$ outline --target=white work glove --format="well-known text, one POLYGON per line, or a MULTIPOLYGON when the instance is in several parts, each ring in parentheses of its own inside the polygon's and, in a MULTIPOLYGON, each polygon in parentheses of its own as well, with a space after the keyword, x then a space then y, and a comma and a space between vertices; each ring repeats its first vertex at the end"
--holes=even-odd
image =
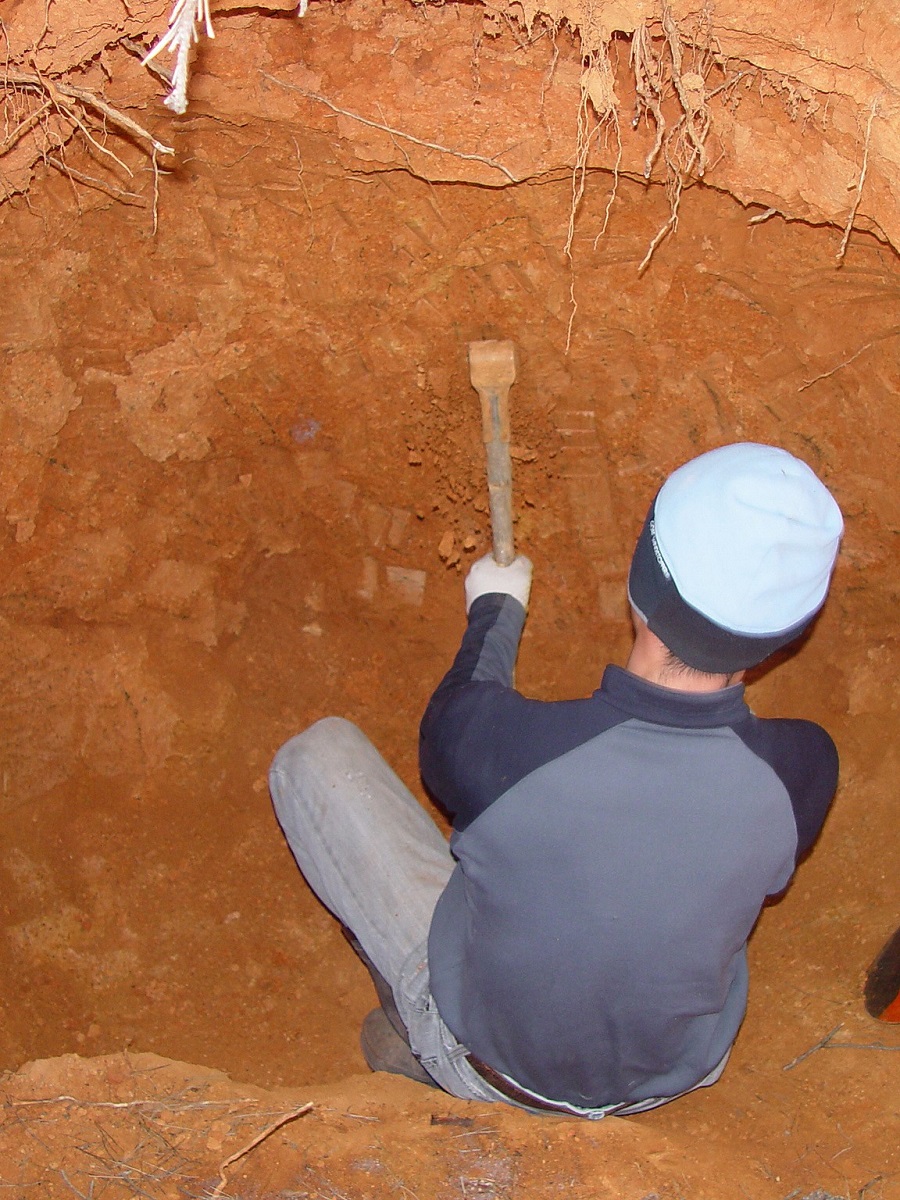
POLYGON ((530 592, 533 566, 531 560, 520 554, 507 566, 498 565, 491 554, 487 554, 472 565, 465 579, 466 612, 468 613, 473 602, 482 595, 497 593, 507 594, 518 600, 527 611, 530 592))

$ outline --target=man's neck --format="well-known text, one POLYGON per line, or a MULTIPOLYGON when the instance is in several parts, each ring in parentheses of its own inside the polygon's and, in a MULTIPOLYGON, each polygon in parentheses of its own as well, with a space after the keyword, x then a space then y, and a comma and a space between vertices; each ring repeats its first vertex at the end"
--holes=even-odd
POLYGON ((726 675, 712 674, 691 670, 673 670, 664 664, 643 663, 632 654, 626 664, 626 669, 631 673, 653 684, 673 690, 691 693, 711 693, 731 686, 741 681, 744 673, 740 672, 726 675))
POLYGON ((647 627, 642 621, 635 619, 635 640, 626 667, 629 672, 653 684, 673 690, 691 693, 709 693, 721 690, 743 680, 745 672, 710 674, 677 664, 673 665, 668 649, 647 627))

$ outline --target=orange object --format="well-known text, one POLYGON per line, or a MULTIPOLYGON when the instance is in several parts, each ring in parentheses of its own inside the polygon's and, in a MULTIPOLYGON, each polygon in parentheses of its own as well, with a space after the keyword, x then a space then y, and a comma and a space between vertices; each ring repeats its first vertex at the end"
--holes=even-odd
POLYGON ((900 1023, 900 994, 898 994, 890 1004, 880 1014, 879 1019, 886 1022, 900 1023))
POLYGON ((893 1023, 900 1023, 900 928, 898 928, 882 949, 868 971, 864 994, 866 1012, 880 1020, 893 1023))

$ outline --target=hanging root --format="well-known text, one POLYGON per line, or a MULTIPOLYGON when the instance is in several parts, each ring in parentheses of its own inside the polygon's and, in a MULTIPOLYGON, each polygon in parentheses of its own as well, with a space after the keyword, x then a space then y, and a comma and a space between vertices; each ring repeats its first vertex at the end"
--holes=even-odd
POLYGON ((675 162, 690 159, 697 176, 702 178, 708 166, 706 143, 712 124, 706 80, 714 65, 722 65, 720 55, 711 49, 701 50, 696 44, 701 36, 709 37, 708 30, 688 42, 694 61, 690 70, 685 69, 685 41, 668 7, 664 6, 661 19, 663 35, 656 50, 647 22, 642 21, 636 28, 632 40, 630 63, 636 91, 636 107, 632 124, 635 129, 643 118, 651 121, 655 129, 655 140, 645 159, 644 178, 649 179, 662 150, 668 175, 673 171, 675 162), (663 112, 663 102, 673 95, 677 100, 682 113, 670 129, 663 112))
POLYGON ((702 178, 707 166, 705 142, 709 132, 711 121, 709 109, 706 100, 706 87, 703 75, 694 71, 686 73, 683 69, 683 46, 679 30, 668 6, 663 6, 662 23, 670 55, 672 83, 682 110, 684 132, 694 152, 697 175, 702 178))
POLYGON ((842 239, 836 258, 839 265, 843 262, 855 219, 858 210, 867 173, 872 128, 873 122, 878 111, 878 97, 871 104, 866 130, 862 160, 859 176, 854 184, 849 185, 850 189, 855 188, 855 194, 842 239))
POLYGON ((160 154, 172 155, 174 150, 160 142, 135 121, 92 92, 76 86, 38 74, 25 74, 6 71, 0 80, 6 101, 17 93, 21 95, 35 94, 43 98, 37 109, 33 110, 0 144, 0 155, 7 153, 24 135, 37 125, 53 110, 70 124, 80 129, 102 153, 111 154, 105 147, 100 146, 87 130, 77 108, 94 112, 142 146, 160 154))
POLYGON ((709 102, 712 97, 733 87, 744 73, 739 74, 709 91, 707 84, 711 73, 716 69, 726 75, 726 65, 703 14, 698 26, 688 39, 683 35, 668 6, 664 3, 660 22, 662 33, 655 46, 647 22, 640 22, 633 35, 630 63, 636 89, 636 103, 633 128, 645 119, 653 123, 656 137, 644 161, 644 177, 649 180, 656 164, 661 160, 670 208, 670 216, 652 240, 638 270, 644 272, 660 242, 677 229, 681 195, 690 177, 703 178, 709 166, 707 140, 713 123, 709 102), (680 113, 670 125, 663 111, 664 102, 676 99, 680 113))
POLYGON ((667 126, 661 107, 663 80, 662 65, 660 59, 654 52, 646 23, 642 21, 636 28, 632 41, 630 63, 633 72, 637 96, 636 110, 631 126, 636 129, 642 118, 649 115, 654 124, 656 132, 654 143, 644 160, 644 179, 649 179, 655 162, 662 146, 667 126))
MULTIPOLYGON (((7 133, 0 143, 0 159, 17 151, 19 165, 30 166, 42 162, 67 176, 70 181, 104 192, 121 203, 146 207, 148 203, 135 193, 118 186, 121 176, 133 177, 134 171, 110 146, 110 133, 114 132, 138 146, 153 163, 154 173, 158 170, 158 161, 174 155, 173 148, 164 144, 129 116, 90 90, 36 71, 28 72, 6 69, 0 77, 0 108, 7 133), (81 142, 91 156, 111 170, 111 178, 105 179, 79 171, 65 160, 66 149, 73 140, 81 142)), ((15 193, 7 187, 0 203, 15 193)))
POLYGON ((621 142, 618 111, 618 101, 615 94, 614 81, 607 46, 599 50, 591 50, 585 57, 585 65, 581 78, 581 89, 577 123, 576 152, 572 180, 572 199, 565 252, 570 259, 577 212, 584 194, 587 174, 587 164, 592 142, 611 126, 615 132, 620 160, 621 154, 621 142))
POLYGON ((572 195, 565 251, 571 268, 570 291, 571 309, 567 332, 566 354, 569 350, 574 320, 578 305, 575 294, 575 276, 572 252, 577 214, 585 191, 588 160, 592 143, 611 128, 616 136, 617 150, 613 188, 607 203, 604 221, 598 238, 605 232, 617 190, 622 149, 618 110, 618 101, 615 94, 614 79, 606 45, 600 49, 588 51, 584 58, 577 123, 576 150, 572 179, 572 195))
POLYGON ((683 182, 680 178, 670 185, 667 183, 667 193, 670 205, 670 216, 651 241, 644 258, 638 266, 638 274, 642 274, 648 265, 656 249, 666 237, 677 229, 681 196, 683 189, 683 182))
MULTIPOLYGON (((654 140, 644 159, 643 177, 649 181, 656 166, 661 163, 671 215, 653 239, 638 269, 643 272, 659 244, 677 227, 681 195, 691 175, 702 178, 709 166, 706 142, 713 124, 708 100, 736 81, 732 80, 708 92, 707 81, 714 68, 725 74, 725 64, 703 14, 692 36, 683 35, 668 5, 664 2, 654 41, 648 21, 639 22, 632 37, 629 63, 637 97, 631 126, 636 129, 643 120, 653 124, 654 140), (677 101, 676 120, 667 120, 663 106, 673 99, 677 101)), ((573 172, 572 201, 565 251, 570 260, 577 214, 585 190, 588 155, 594 138, 606 127, 613 126, 618 144, 614 186, 601 233, 606 229, 616 189, 622 153, 618 110, 608 44, 587 54, 581 84, 576 155, 573 172), (596 117, 592 127, 591 108, 596 117)), ((572 299, 573 317, 576 306, 573 280, 572 299)))

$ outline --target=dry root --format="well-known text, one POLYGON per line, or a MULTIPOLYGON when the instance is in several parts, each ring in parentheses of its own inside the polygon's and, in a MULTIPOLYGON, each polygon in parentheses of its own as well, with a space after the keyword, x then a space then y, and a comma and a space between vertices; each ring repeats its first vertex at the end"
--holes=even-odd
POLYGON ((286 1111, 272 1111, 258 1099, 240 1096, 235 1086, 213 1080, 187 1078, 176 1065, 122 1055, 100 1060, 84 1060, 75 1067, 66 1094, 44 1096, 41 1084, 22 1076, 6 1077, 0 1100, 0 1194, 62 1198, 142 1197, 146 1200, 167 1200, 176 1195, 221 1200, 239 1195, 229 1183, 230 1171, 286 1126, 314 1110, 307 1102, 286 1111), (119 1099, 99 1099, 111 1090, 119 1099))
POLYGON ((866 179, 873 122, 878 112, 878 98, 872 102, 867 123, 861 166, 859 176, 856 182, 850 185, 850 189, 855 190, 855 197, 848 217, 840 246, 836 258, 839 265, 843 262, 861 199, 863 187, 866 179))
POLYGON ((641 22, 633 34, 630 62, 634 77, 637 99, 636 109, 632 124, 635 129, 645 115, 650 118, 656 130, 654 143, 646 157, 644 167, 644 178, 649 179, 663 143, 667 127, 662 108, 664 79, 661 60, 654 52, 650 35, 646 22, 641 22))
MULTIPOLYGON (((142 197, 118 185, 121 175, 131 178, 134 173, 124 160, 111 148, 111 132, 138 146, 151 160, 155 173, 158 158, 173 156, 173 149, 159 141, 142 126, 92 91, 39 73, 7 69, 0 78, 0 104, 2 108, 4 134, 0 146, 0 172, 4 157, 17 152, 32 164, 42 162, 67 175, 72 181, 103 191, 123 203, 146 205, 142 197), (65 161, 67 148, 77 140, 108 169, 109 177, 99 178, 76 169, 65 161)), ((0 204, 14 191, 5 184, 0 173, 0 204)))
MULTIPOLYGON (((712 126, 709 98, 733 86, 742 76, 727 79, 725 63, 703 12, 696 27, 687 35, 679 26, 665 2, 658 21, 641 21, 632 36, 629 63, 635 86, 636 104, 631 126, 636 129, 644 120, 654 129, 654 140, 645 158, 643 174, 648 181, 660 166, 670 205, 670 216, 651 243, 638 269, 643 272, 660 242, 677 227, 681 192, 692 177, 703 178, 709 166, 707 143, 712 126), (715 71, 726 79, 711 90, 709 84, 715 71)), ((584 49, 570 218, 565 251, 571 261, 577 214, 584 194, 592 144, 613 133, 617 144, 613 186, 598 239, 606 230, 617 189, 622 153, 619 107, 611 61, 609 33, 603 32, 601 45, 584 49)), ((577 308, 572 281, 572 319, 577 308)))
MULTIPOLYGON (((571 259, 571 248, 574 237, 576 216, 585 190, 588 160, 592 144, 613 132, 617 145, 616 176, 622 152, 617 99, 615 93, 614 79, 607 47, 597 51, 590 51, 585 55, 578 115, 575 162, 572 179, 572 200, 565 252, 571 259)), ((608 204, 606 218, 610 215, 608 204)))
POLYGON ((613 73, 607 47, 585 53, 578 114, 575 161, 572 177, 572 196, 565 252, 570 264, 570 314, 567 331, 566 354, 569 350, 574 321, 578 306, 575 291, 575 276, 572 252, 577 214, 585 191, 588 160, 592 144, 614 133, 617 147, 613 187, 607 202, 603 225, 597 237, 602 236, 607 227, 618 184, 618 174, 622 153, 622 143, 613 73))
MULTIPOLYGON (((682 190, 691 176, 702 177, 708 167, 707 140, 712 126, 707 81, 716 67, 724 73, 724 63, 704 18, 690 39, 684 37, 668 7, 664 3, 655 41, 650 23, 641 21, 632 37, 630 61, 637 96, 632 128, 646 120, 652 124, 656 135, 644 163, 644 176, 648 181, 661 158, 670 208, 669 218, 652 241, 638 271, 644 271, 658 245, 676 228, 682 190), (670 125, 663 108, 674 100, 679 114, 670 125)), ((605 233, 617 191, 622 152, 619 106, 610 56, 608 33, 599 47, 584 50, 570 214, 565 251, 571 265, 570 310, 566 347, 568 353, 577 306, 572 248, 577 216, 585 190, 590 152, 594 143, 613 133, 617 146, 613 185, 606 207, 603 224, 593 244, 605 233)))
MULTIPOLYGON (((644 160, 643 177, 649 181, 656 170, 665 186, 669 203, 669 217, 651 242, 638 270, 643 273, 660 243, 677 228, 682 191, 692 178, 703 178, 709 167, 708 139, 712 128, 711 98, 721 95, 726 103, 746 71, 731 76, 709 25, 708 15, 704 9, 690 33, 681 29, 665 1, 658 21, 640 21, 632 36, 629 63, 634 82, 636 99, 632 128, 646 121, 654 131, 654 140, 644 160)), ((605 233, 617 191, 622 154, 619 106, 611 60, 609 31, 594 32, 599 44, 584 47, 570 216, 565 251, 571 265, 570 314, 566 343, 568 353, 577 305, 572 251, 577 216, 585 191, 591 148, 603 139, 614 135, 617 149, 613 172, 614 180, 597 240, 605 233)))
POLYGON ((704 15, 690 36, 683 34, 668 6, 664 4, 659 25, 662 34, 654 41, 650 25, 642 21, 633 35, 630 63, 637 92, 633 128, 646 119, 655 129, 654 142, 645 159, 644 176, 649 180, 656 164, 661 158, 671 215, 652 241, 638 269, 644 271, 660 241, 677 228, 680 200, 685 185, 692 177, 703 178, 709 166, 707 142, 713 124, 709 99, 737 82, 739 75, 710 90, 709 83, 714 72, 726 75, 726 66, 704 15), (664 114, 664 105, 673 102, 677 116, 669 125, 664 114))

